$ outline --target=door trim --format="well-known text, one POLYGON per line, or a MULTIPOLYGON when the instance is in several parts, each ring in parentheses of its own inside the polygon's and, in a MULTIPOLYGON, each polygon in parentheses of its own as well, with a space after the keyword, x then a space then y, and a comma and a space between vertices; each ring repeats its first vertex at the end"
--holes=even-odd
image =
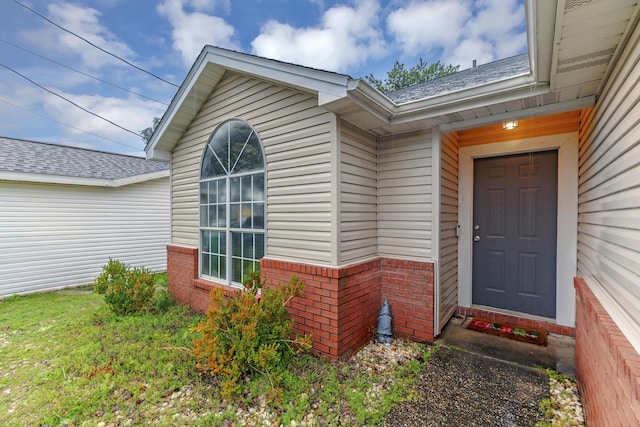
POLYGON ((556 313, 555 322, 560 325, 575 327, 575 291, 573 282, 577 269, 578 147, 578 132, 571 132, 563 134, 523 139, 497 143, 463 147, 459 148, 459 191, 458 208, 461 230, 458 242, 458 305, 464 307, 472 307, 472 252, 473 186, 473 159, 476 158, 535 151, 558 149, 558 182, 556 284, 556 313))

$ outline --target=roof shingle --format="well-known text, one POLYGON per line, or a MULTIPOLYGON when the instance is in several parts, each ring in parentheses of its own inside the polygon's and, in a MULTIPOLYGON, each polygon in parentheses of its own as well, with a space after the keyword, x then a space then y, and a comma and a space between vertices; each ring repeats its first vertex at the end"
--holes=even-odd
POLYGON ((148 160, 138 157, 85 149, 33 141, 0 137, 0 171, 28 173, 82 178, 105 179, 118 179, 131 177, 143 174, 166 170, 170 167, 168 163, 154 160, 148 160))
POLYGON ((527 54, 523 54, 512 57, 499 60, 468 69, 423 83, 397 90, 386 94, 387 97, 397 104, 401 104, 451 92, 478 86, 503 79, 528 73, 530 70, 528 56, 527 54))

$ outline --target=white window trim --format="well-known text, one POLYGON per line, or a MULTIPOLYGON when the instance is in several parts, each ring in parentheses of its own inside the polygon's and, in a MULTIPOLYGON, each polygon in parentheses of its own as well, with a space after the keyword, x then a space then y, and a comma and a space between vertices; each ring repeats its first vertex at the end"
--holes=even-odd
POLYGON ((234 174, 228 174, 205 179, 199 178, 198 183, 198 193, 200 190, 200 184, 204 182, 209 182, 217 180, 224 180, 226 193, 225 212, 227 224, 225 227, 201 227, 201 208, 200 200, 198 197, 198 277, 202 279, 227 286, 238 288, 243 288, 243 283, 233 282, 232 273, 232 263, 233 261, 232 232, 248 232, 248 229, 234 228, 230 227, 229 222, 231 201, 230 184, 232 178, 239 177, 262 174, 264 186, 264 215, 263 229, 252 229, 255 235, 256 232, 263 234, 264 238, 263 257, 266 256, 266 214, 267 210, 266 183, 266 159, 262 142, 259 136, 253 127, 248 123, 239 119, 230 119, 217 126, 207 141, 203 152, 200 158, 200 169, 207 149, 208 149, 211 138, 223 125, 232 120, 241 122, 250 127, 258 138, 263 160, 263 168, 234 174), (224 232, 226 237, 225 270, 225 274, 226 278, 221 278, 208 275, 202 273, 203 248, 202 235, 201 230, 207 230, 224 232))

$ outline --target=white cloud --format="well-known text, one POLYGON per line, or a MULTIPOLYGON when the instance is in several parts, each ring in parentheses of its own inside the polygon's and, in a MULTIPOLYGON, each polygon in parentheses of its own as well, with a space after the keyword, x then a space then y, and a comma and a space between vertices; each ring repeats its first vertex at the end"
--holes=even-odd
POLYGON ((439 57, 446 64, 460 65, 461 69, 470 68, 474 59, 480 64, 521 53, 526 51, 526 35, 524 27, 524 6, 521 0, 482 0, 470 1, 428 0, 426 1, 415 1, 390 13, 387 19, 387 27, 404 55, 428 57, 432 55, 439 57))
POLYGON ((378 16, 380 8, 378 0, 361 0, 356 2, 355 7, 339 5, 329 9, 324 14, 319 25, 315 27, 299 28, 272 20, 268 22, 262 27, 261 32, 251 43, 253 53, 262 56, 303 65, 332 71, 345 72, 351 68, 364 63, 372 57, 379 57, 385 53, 386 46, 382 32, 379 27, 378 16))
MULTIPOLYGON (((235 28, 220 17, 210 15, 202 12, 214 9, 214 2, 203 0, 165 0, 158 5, 158 11, 167 18, 172 26, 173 47, 181 53, 185 65, 191 65, 201 51, 204 45, 213 45, 233 49, 239 49, 238 45, 233 39, 235 32, 235 28), (189 6, 195 9, 192 13, 184 9, 189 6)), ((225 2, 220 6, 225 7, 231 7, 225 2)))
MULTIPOLYGON (((61 95, 92 112, 136 133, 152 124, 153 117, 162 115, 163 108, 152 102, 138 99, 134 97, 126 98, 105 97, 94 95, 77 95, 69 93, 60 93, 61 95)), ((143 146, 141 138, 116 127, 106 121, 85 112, 60 98, 50 94, 45 94, 41 99, 42 104, 48 115, 63 123, 69 124, 84 131, 93 133, 134 146, 143 146)), ((86 134, 76 129, 65 128, 66 134, 75 137, 81 137, 85 140, 89 138, 86 134)))
MULTIPOLYGON (((64 28, 83 37, 98 46, 118 56, 125 58, 130 58, 134 56, 133 52, 125 43, 121 41, 107 28, 100 23, 100 12, 93 8, 79 6, 74 4, 61 2, 48 5, 49 18, 64 28)), ((84 41, 73 35, 47 24, 39 30, 21 33, 25 38, 51 51, 62 53, 68 55, 77 55, 81 59, 83 66, 95 69, 99 69, 107 64, 125 64, 110 56, 90 46, 84 41)))
POLYGON ((471 17, 471 2, 454 2, 443 0, 422 2, 414 2, 389 14, 387 21, 388 30, 396 39, 405 54, 411 55, 426 54, 434 50, 455 45, 463 33, 465 21, 471 17))

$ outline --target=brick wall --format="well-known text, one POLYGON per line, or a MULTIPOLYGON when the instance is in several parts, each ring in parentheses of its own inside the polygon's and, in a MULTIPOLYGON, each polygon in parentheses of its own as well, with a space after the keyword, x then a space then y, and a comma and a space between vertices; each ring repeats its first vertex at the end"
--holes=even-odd
MULTIPOLYGON (((268 286, 276 286, 280 283, 288 282, 292 275, 298 276, 305 284, 304 295, 290 301, 289 310, 294 320, 294 332, 313 334, 313 351, 332 359, 349 356, 374 338, 378 314, 384 297, 388 298, 391 310, 394 335, 420 342, 433 342, 433 263, 378 258, 373 260, 341 268, 335 268, 268 259, 261 260, 261 273, 268 286)), ((169 289, 176 299, 191 306, 194 310, 204 311, 209 307, 211 287, 219 285, 198 278, 198 249, 169 245, 167 249, 169 289)))
POLYGON ((169 292, 179 301, 191 305, 193 288, 192 284, 192 280, 198 277, 198 249, 172 245, 167 245, 167 273, 169 285, 169 292))
POLYGON ((382 298, 387 297, 391 307, 392 325, 396 336, 420 342, 434 342, 434 299, 433 276, 433 263, 381 258, 382 298))
POLYGON ((576 308, 576 370, 587 422, 591 426, 625 426, 640 425, 640 356, 625 337, 584 281, 578 278, 575 282, 577 303, 576 308))
POLYGON ((392 323, 396 336, 423 342, 433 342, 433 263, 427 263, 380 258, 342 268, 333 268, 266 259, 261 260, 261 273, 271 287, 287 280, 293 275, 299 276, 305 284, 305 295, 291 302, 290 309, 295 321, 296 332, 313 334, 315 352, 334 359, 352 354, 374 337, 377 319, 383 296, 388 298, 391 307, 392 323))

